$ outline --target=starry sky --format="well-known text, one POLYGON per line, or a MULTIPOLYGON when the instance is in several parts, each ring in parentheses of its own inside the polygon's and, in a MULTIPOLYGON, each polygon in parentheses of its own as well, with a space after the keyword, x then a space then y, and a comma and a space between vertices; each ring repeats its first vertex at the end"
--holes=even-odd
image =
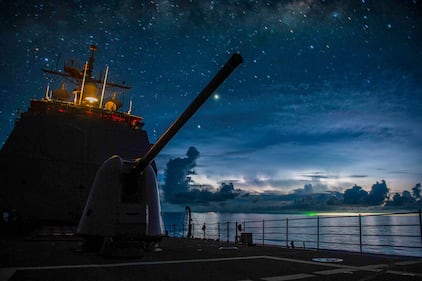
POLYGON ((89 55, 88 45, 97 44, 94 74, 104 70, 106 65, 110 66, 109 79, 114 82, 125 82, 133 88, 125 96, 124 110, 128 109, 129 100, 133 101, 132 113, 143 117, 151 141, 155 141, 189 104, 233 53, 240 53, 245 61, 224 83, 158 156, 159 180, 163 181, 166 164, 171 158, 184 157, 189 147, 194 146, 200 153, 192 180, 199 185, 218 186, 223 182, 230 182, 237 188, 252 192, 289 192, 309 184, 318 190, 342 191, 357 184, 366 189, 383 178, 393 192, 409 189, 422 180, 422 61, 421 4, 419 0, 384 1, 366 0, 356 1, 312 0, 282 1, 137 1, 133 0, 111 1, 0 1, 1 58, 0 81, 2 102, 0 106, 0 143, 4 143, 13 126, 18 110, 27 110, 30 99, 44 97, 47 81, 40 68, 61 69, 66 58, 76 58, 82 63, 89 55))

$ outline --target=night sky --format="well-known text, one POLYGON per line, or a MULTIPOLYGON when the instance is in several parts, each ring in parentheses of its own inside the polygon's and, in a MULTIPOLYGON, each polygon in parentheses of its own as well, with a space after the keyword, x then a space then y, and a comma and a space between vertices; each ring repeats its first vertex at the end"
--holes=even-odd
POLYGON ((196 185, 219 187, 223 182, 233 184, 234 188, 252 192, 289 192, 311 184, 316 191, 342 191, 357 184, 368 190, 376 181, 385 180, 391 191, 409 189, 422 180, 422 18, 420 1, 331 1, 327 0, 275 1, 19 1, 1 1, 0 81, 2 102, 0 106, 0 143, 4 143, 13 126, 17 110, 27 110, 30 98, 43 98, 48 81, 40 68, 61 69, 66 58, 76 58, 82 65, 89 55, 88 44, 98 45, 94 74, 104 70, 107 64, 110 68, 109 79, 114 82, 125 82, 134 88, 126 94, 124 110, 128 110, 129 99, 133 100, 133 114, 142 116, 151 141, 155 141, 189 104, 233 53, 239 52, 245 61, 225 82, 176 136, 157 159, 160 183, 164 180, 164 170, 169 159, 184 157, 191 146, 200 152, 192 179, 196 185))

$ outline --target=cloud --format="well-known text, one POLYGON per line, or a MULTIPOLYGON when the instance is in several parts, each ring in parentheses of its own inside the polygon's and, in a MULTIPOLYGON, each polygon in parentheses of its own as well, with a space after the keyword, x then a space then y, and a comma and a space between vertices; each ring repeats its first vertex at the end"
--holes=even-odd
MULTIPOLYGON (((262 176, 252 177, 233 178, 229 181, 223 181, 218 188, 208 184, 201 184, 201 180, 209 181, 209 179, 197 175, 194 169, 200 167, 195 163, 199 156, 199 151, 191 146, 185 156, 169 160, 167 167, 165 183, 163 186, 165 205, 172 204, 187 205, 191 206, 197 211, 208 211, 213 210, 233 212, 246 211, 275 211, 310 208, 323 210, 327 210, 344 205, 375 206, 383 206, 386 202, 388 206, 399 206, 405 200, 401 197, 411 196, 409 190, 401 196, 396 195, 389 202, 389 188, 384 180, 374 183, 369 192, 356 184, 342 192, 327 183, 331 181, 337 181, 340 176, 318 171, 313 171, 297 174, 303 179, 295 179, 275 180, 271 177, 262 176), (301 182, 302 188, 294 188, 287 192, 279 192, 289 184, 298 186, 301 182)), ((416 202, 420 195, 420 183, 412 189, 415 199, 411 202, 416 202)), ((356 174, 348 177, 358 179, 368 176, 356 174)))
POLYGON ((372 184, 371 190, 368 195, 367 202, 372 205, 378 205, 384 203, 389 197, 389 190, 385 181, 383 180, 380 182, 376 182, 373 186, 372 184))
POLYGON ((195 174, 194 168, 196 167, 196 161, 199 157, 200 153, 195 147, 190 147, 187 152, 185 157, 181 157, 169 160, 165 174, 163 189, 165 200, 170 203, 177 204, 204 203, 215 202, 219 202, 233 199, 240 195, 240 190, 235 190, 232 183, 227 184, 223 182, 217 191, 211 191, 212 187, 195 184, 190 176, 195 174))
POLYGON ((415 198, 420 199, 421 197, 421 192, 422 188, 420 183, 416 184, 412 189, 412 192, 415 197, 415 198))
POLYGON ((349 175, 350 178, 364 178, 368 177, 368 175, 349 175))
POLYGON ((361 187, 356 185, 349 189, 344 192, 344 204, 362 204, 375 205, 379 205, 385 202, 388 198, 389 194, 389 190, 384 180, 380 181, 382 182, 377 182, 373 184, 369 193, 361 188, 361 187))
POLYGON ((163 190, 167 200, 172 201, 172 198, 177 198, 177 194, 181 193, 185 193, 189 191, 191 182, 190 175, 194 174, 193 168, 196 166, 196 161, 199 156, 199 152, 195 147, 190 147, 186 153, 186 157, 182 158, 170 159, 167 165, 165 176, 165 183, 163 186, 163 190))

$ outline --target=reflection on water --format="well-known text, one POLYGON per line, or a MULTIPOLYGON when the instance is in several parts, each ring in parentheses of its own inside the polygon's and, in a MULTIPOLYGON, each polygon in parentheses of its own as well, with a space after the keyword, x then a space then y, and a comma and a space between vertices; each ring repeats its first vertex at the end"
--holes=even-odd
MULTIPOLYGON (((254 244, 269 244, 290 247, 292 242, 297 247, 304 248, 345 250, 359 252, 417 256, 422 257, 422 228, 420 215, 418 212, 390 214, 374 213, 314 213, 306 215, 300 214, 271 214, 249 213, 222 213, 211 212, 207 213, 192 213, 192 229, 194 237, 199 238, 216 239, 233 242, 240 233, 239 228, 244 232, 252 233, 254 244), (236 228, 238 224, 242 225, 236 228)), ((184 213, 163 213, 166 229, 170 236, 186 237, 187 223, 184 213)))

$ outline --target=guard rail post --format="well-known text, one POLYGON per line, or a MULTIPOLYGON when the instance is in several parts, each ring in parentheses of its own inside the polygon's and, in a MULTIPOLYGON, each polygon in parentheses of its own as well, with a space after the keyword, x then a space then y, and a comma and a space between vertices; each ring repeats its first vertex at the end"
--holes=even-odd
POLYGON ((185 228, 185 224, 183 222, 182 225, 182 237, 180 238, 184 238, 185 229, 183 228, 185 228))
POLYGON ((419 219, 420 233, 420 238, 422 242, 422 218, 421 209, 419 209, 419 219))
POLYGON ((290 219, 286 218, 286 248, 289 248, 288 242, 289 240, 289 220, 290 219))
POLYGON ((262 245, 266 244, 265 243, 264 241, 265 239, 265 220, 263 220, 262 223, 262 245))
POLYGON ((319 250, 320 238, 320 218, 321 217, 317 216, 317 250, 319 250))
POLYGON ((360 252, 362 255, 362 218, 360 213, 359 215, 359 240, 360 252))
POLYGON ((227 230, 226 228, 227 234, 227 244, 229 241, 229 227, 230 223, 231 222, 227 221, 227 230))

